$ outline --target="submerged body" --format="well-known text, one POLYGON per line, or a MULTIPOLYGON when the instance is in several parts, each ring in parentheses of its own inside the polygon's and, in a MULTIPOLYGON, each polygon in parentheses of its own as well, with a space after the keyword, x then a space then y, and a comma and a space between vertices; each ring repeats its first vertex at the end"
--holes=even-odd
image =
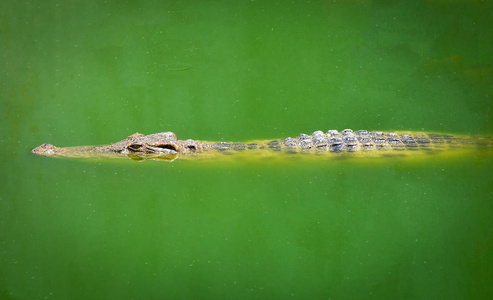
POLYGON ((340 132, 336 130, 330 130, 325 133, 321 131, 315 131, 312 135, 302 134, 295 138, 290 137, 279 140, 258 141, 250 143, 205 142, 190 139, 186 140, 179 140, 173 132, 164 132, 147 135, 136 133, 123 140, 111 145, 95 146, 70 147, 64 148, 56 147, 50 144, 43 144, 32 150, 32 153, 44 156, 85 157, 108 156, 127 156, 135 160, 149 159, 175 160, 180 155, 191 156, 202 153, 221 152, 226 153, 252 151, 260 152, 311 153, 325 153, 329 154, 352 153, 363 155, 370 155, 376 152, 389 153, 396 151, 402 154, 419 151, 433 151, 449 149, 464 149, 489 148, 493 145, 491 138, 472 137, 443 134, 410 132, 386 132, 361 130, 354 132, 348 128, 340 132))

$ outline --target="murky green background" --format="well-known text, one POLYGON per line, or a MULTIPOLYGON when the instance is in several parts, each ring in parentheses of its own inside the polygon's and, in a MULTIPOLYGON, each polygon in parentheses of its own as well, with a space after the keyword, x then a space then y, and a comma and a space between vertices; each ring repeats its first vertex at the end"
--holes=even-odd
POLYGON ((353 299, 381 298, 472 299, 493 297, 493 161, 491 153, 472 153, 455 157, 433 156, 416 160, 401 159, 312 161, 298 160, 136 162, 42 158, 29 154, 30 149, 47 142, 60 146, 105 144, 118 141, 135 132, 173 131, 181 138, 238 141, 294 136, 320 129, 417 130, 470 134, 492 135, 493 69, 492 3, 478 1, 85 1, 1 1, 0 11, 0 297, 4 299, 353 299))

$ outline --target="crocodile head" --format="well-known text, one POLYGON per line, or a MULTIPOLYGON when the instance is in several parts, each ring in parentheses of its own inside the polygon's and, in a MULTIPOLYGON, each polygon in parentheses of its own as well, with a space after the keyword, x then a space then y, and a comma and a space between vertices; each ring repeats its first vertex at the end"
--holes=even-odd
POLYGON ((157 156, 170 155, 174 155, 180 153, 180 147, 176 135, 172 132, 163 132, 159 133, 153 134, 147 136, 137 133, 130 136, 126 139, 124 144, 119 152, 124 154, 137 156, 146 155, 157 156))

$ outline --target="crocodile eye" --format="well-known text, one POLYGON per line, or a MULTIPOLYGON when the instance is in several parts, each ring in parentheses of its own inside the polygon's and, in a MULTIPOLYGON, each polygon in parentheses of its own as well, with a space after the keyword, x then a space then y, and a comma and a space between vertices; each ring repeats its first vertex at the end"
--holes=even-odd
POLYGON ((152 145, 152 148, 157 148, 161 151, 158 152, 167 152, 172 151, 179 152, 179 148, 175 145, 170 143, 164 143, 160 144, 152 145))
POLYGON ((157 145, 156 147, 163 149, 167 149, 171 150, 178 151, 178 148, 175 146, 171 144, 166 144, 162 145, 157 145))
POLYGON ((142 147, 144 147, 140 144, 132 144, 127 147, 129 151, 136 152, 140 152, 142 147))

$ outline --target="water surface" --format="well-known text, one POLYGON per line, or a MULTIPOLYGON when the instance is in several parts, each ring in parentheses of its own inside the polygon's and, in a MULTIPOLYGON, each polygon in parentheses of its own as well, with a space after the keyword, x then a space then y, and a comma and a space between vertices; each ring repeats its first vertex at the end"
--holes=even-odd
POLYGON ((493 237, 493 168, 491 152, 469 152, 462 155, 424 155, 418 158, 394 157, 383 159, 263 159, 177 160, 173 162, 118 160, 76 160, 37 157, 28 151, 42 143, 66 146, 109 144, 136 132, 174 131, 179 138, 234 141, 279 138, 328 129, 409 130, 492 136, 492 57, 491 4, 483 2, 402 1, 151 1, 143 2, 121 1, 13 1, 0 3, 0 128, 2 133, 0 155, 0 297, 7 299, 196 299, 241 298, 249 299, 492 298, 493 237))

